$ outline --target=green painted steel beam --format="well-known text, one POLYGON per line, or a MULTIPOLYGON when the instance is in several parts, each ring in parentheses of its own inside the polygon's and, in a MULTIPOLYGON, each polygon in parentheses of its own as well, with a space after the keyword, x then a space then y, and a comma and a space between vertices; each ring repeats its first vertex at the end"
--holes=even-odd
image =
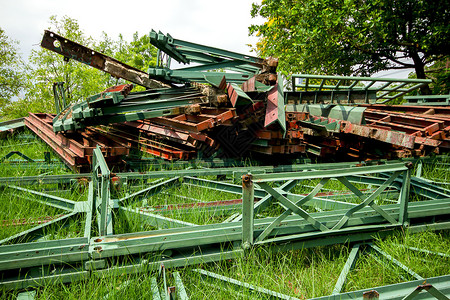
POLYGON ((197 224, 182 221, 166 217, 156 214, 148 212, 143 211, 138 208, 132 209, 133 208, 120 207, 119 209, 129 214, 133 214, 133 220, 138 219, 140 223, 158 228, 159 229, 190 226, 194 226, 197 224))
MULTIPOLYGON (((237 194, 242 195, 242 186, 234 184, 216 181, 198 178, 187 176, 183 176, 183 182, 190 185, 195 186, 203 187, 208 189, 237 194)), ((268 194, 262 189, 255 189, 255 197, 262 198, 268 194)))
POLYGON ((231 284, 241 289, 247 289, 255 293, 260 297, 263 295, 271 298, 289 300, 298 300, 299 298, 292 297, 284 294, 280 293, 264 288, 260 287, 244 282, 228 277, 208 271, 201 269, 195 269, 192 271, 198 273, 204 277, 222 281, 226 283, 231 284))
POLYGON ((2 137, 2 133, 4 133, 8 131, 25 127, 24 118, 20 118, 16 119, 0 122, 0 137, 2 137))
MULTIPOLYGON (((422 280, 415 280, 412 281, 389 285, 376 287, 355 291, 328 296, 313 298, 310 300, 340 300, 353 299, 351 300, 360 299, 367 299, 363 294, 372 290, 376 290, 379 295, 380 299, 395 300, 399 300, 403 299, 407 296, 417 288, 417 286, 423 285, 424 281, 422 280)), ((450 274, 442 276, 427 278, 426 282, 432 285, 442 293, 446 295, 450 295, 450 274)), ((422 293, 420 299, 436 299, 432 294, 422 293)))
POLYGON ((25 230, 6 238, 0 240, 0 245, 12 243, 19 243, 34 240, 37 236, 41 236, 46 229, 53 226, 59 225, 78 217, 78 212, 73 212, 68 214, 67 214, 50 221, 33 227, 29 229, 25 230))
POLYGON ((64 239, 39 242, 23 243, 0 246, 0 269, 3 270, 20 268, 45 265, 44 259, 46 259, 54 264, 59 264, 63 262, 76 261, 80 261, 88 259, 88 246, 89 240, 85 238, 73 238, 69 239, 64 239))
POLYGON ((369 244, 369 246, 388 260, 392 262, 394 264, 399 267, 406 272, 411 276, 419 280, 424 280, 424 278, 415 272, 387 253, 377 246, 373 244, 369 244))
MULTIPOLYGON (((35 196, 29 198, 30 199, 38 201, 47 205, 68 211, 73 211, 75 208, 76 202, 71 200, 56 196, 40 192, 35 191, 33 190, 20 187, 18 186, 10 185, 6 187, 14 190, 23 192, 35 196), (37 199, 35 198, 33 197, 37 197, 37 199)), ((21 196, 21 194, 16 194, 17 196, 21 196)), ((28 199, 25 195, 24 197, 28 199)))
POLYGON ((369 173, 393 172, 398 171, 403 171, 408 170, 404 163, 393 163, 395 164, 390 164, 375 166, 357 167, 340 169, 338 173, 334 170, 326 170, 303 172, 288 172, 269 174, 254 174, 254 180, 256 183, 263 182, 279 181, 283 180, 294 179, 303 179, 326 178, 330 178, 350 176, 363 175, 369 173))
POLYGON ((347 260, 339 276, 334 288, 332 292, 332 296, 333 295, 341 293, 343 287, 347 278, 348 274, 355 264, 358 257, 358 253, 360 248, 360 244, 357 244, 352 247, 347 260))
POLYGON ((181 185, 180 178, 181 177, 175 177, 156 184, 134 193, 130 195, 128 195, 118 200, 120 205, 127 205, 131 203, 132 202, 140 201, 146 198, 150 197, 159 193, 164 189, 168 189, 181 185))
POLYGON ((189 298, 188 296, 185 288, 180 275, 179 272, 174 272, 173 275, 175 283, 177 299, 184 300, 188 300, 189 298))

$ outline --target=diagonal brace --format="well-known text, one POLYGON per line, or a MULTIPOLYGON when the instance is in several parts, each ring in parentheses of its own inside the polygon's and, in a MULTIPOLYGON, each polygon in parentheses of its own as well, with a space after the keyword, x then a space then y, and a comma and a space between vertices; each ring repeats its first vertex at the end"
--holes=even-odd
POLYGON ((393 224, 396 224, 397 222, 394 218, 389 215, 384 211, 377 205, 372 202, 398 177, 398 175, 402 172, 397 171, 376 190, 373 194, 366 198, 363 194, 344 177, 339 178, 337 179, 341 182, 360 198, 364 201, 356 206, 349 209, 344 215, 341 219, 331 230, 336 230, 342 228, 346 223, 351 216, 356 212, 369 205, 371 207, 388 221, 393 224))
POLYGON ((262 188, 272 195, 286 207, 289 208, 281 215, 285 214, 282 219, 280 217, 280 221, 285 218, 292 212, 296 213, 310 223, 313 227, 322 231, 328 231, 329 229, 323 224, 319 221, 314 218, 304 210, 271 187, 265 182, 260 182, 259 184, 261 188, 262 188))

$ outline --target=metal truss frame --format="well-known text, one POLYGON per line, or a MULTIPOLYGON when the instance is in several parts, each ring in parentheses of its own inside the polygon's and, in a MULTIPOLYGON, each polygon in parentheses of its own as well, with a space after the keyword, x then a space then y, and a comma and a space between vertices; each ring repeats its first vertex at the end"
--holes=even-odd
POLYGON ((354 103, 358 102, 367 103, 378 103, 383 104, 430 83, 432 80, 424 79, 403 79, 383 78, 323 75, 301 74, 294 74, 291 76, 293 92, 287 94, 287 97, 291 97, 295 94, 301 103, 305 101, 313 103, 324 103, 325 99, 332 103, 354 103))
POLYGON ((450 213, 450 191, 441 188, 433 193, 426 182, 411 176, 411 162, 376 162, 372 165, 361 166, 356 163, 310 164, 270 167, 248 167, 162 171, 141 173, 111 173, 98 146, 93 153, 93 170, 91 174, 77 174, 58 176, 32 176, 25 178, 1 178, 0 183, 5 189, 34 195, 33 199, 66 212, 52 220, 0 241, 0 268, 2 276, 0 286, 5 289, 21 289, 59 282, 70 282, 87 278, 93 274, 112 275, 116 269, 128 274, 158 270, 162 263, 167 268, 191 265, 245 256, 248 248, 268 246, 274 251, 283 251, 341 243, 369 243, 375 237, 386 236, 403 227, 413 231, 448 229, 450 224, 447 218, 450 213), (180 185, 190 185, 234 194, 242 198, 231 201, 219 201, 188 206, 167 206, 150 210, 137 204, 151 196, 160 194, 180 185), (30 189, 26 185, 34 184, 69 183, 83 177, 89 180, 87 200, 78 202, 30 189), (168 217, 164 212, 168 210, 180 209, 185 211, 215 209, 227 212, 240 206, 242 210, 221 223, 206 225, 199 225, 168 217), (39 241, 47 227, 58 226, 77 220, 84 220, 83 237, 39 241), (114 234, 112 225, 120 215, 154 227, 156 230, 131 233, 114 234), (142 189, 121 197, 114 196, 114 185, 118 182, 124 186, 131 186, 135 181, 146 182, 150 179, 158 179, 142 189), (269 206, 280 204, 286 210, 276 217, 254 218, 269 206), (334 195, 323 189, 326 181, 335 180, 347 188, 347 192, 334 195), (196 176, 228 176, 238 179, 242 177, 242 185, 200 178, 196 176), (319 181, 308 194, 296 194, 290 191, 312 180, 319 181), (378 204, 378 197, 389 192, 397 196, 393 204, 378 204), (425 201, 409 202, 410 192, 428 197, 425 201), (362 184, 377 187, 369 190, 357 188, 362 184), (308 212, 307 207, 314 208, 317 212, 308 212), (345 201, 351 198, 359 201, 345 201), (436 218, 444 221, 435 222, 436 218))

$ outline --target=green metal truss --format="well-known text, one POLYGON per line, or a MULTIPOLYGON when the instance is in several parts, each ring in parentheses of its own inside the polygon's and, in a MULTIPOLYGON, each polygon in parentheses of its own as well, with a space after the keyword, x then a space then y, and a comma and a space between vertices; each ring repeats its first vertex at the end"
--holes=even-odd
MULTIPOLYGON (((178 267, 246 256, 246 249, 253 247, 270 247, 274 252, 342 243, 369 243, 375 236, 382 237, 404 228, 414 231, 450 228, 450 223, 445 219, 450 213, 450 191, 440 188, 432 198, 426 184, 411 175, 411 162, 376 162, 372 165, 361 166, 355 163, 309 164, 274 167, 252 167, 158 171, 142 173, 111 173, 98 147, 94 152, 92 173, 57 176, 29 177, 23 179, 1 178, 0 185, 20 196, 44 203, 63 212, 60 217, 4 239, 0 243, 0 268, 2 275, 0 286, 5 289, 20 289, 53 283, 70 282, 87 278, 95 273, 110 276, 116 271, 130 274, 158 270, 162 262, 166 268, 178 267), (181 186, 193 186, 236 195, 243 200, 231 210, 226 202, 216 203, 208 209, 222 210, 231 215, 224 222, 206 225, 200 225, 173 218, 168 214, 161 213, 165 208, 151 210, 145 204, 148 198, 181 186), (86 178, 88 182, 86 201, 75 201, 28 188, 28 184, 69 184, 81 178, 86 178), (82 236, 55 240, 39 240, 48 227, 62 227, 74 221, 83 223, 82 236), (116 234, 113 225, 116 219, 122 217, 155 227, 155 230, 116 234), (340 183, 346 190, 333 197, 324 197, 319 191, 326 191, 327 182, 340 183), (284 211, 277 216, 255 218, 273 205, 280 205, 284 211), (240 184, 197 177, 198 176, 217 176, 233 178, 240 184), (130 191, 119 197, 113 185, 117 182, 130 191), (429 196, 422 201, 409 202, 410 193, 429 196), (309 186, 314 182, 307 193, 296 193, 295 189, 309 186), (391 195, 391 201, 383 201, 387 195, 391 195), (131 188, 145 183, 145 188, 131 188), (434 218, 444 218, 437 224, 434 218)), ((335 287, 336 296, 340 292, 358 252, 356 245, 335 287)), ((388 259, 392 260, 373 246, 369 246, 388 259)), ((198 210, 209 204, 199 202, 198 210)))
POLYGON ((408 93, 425 85, 431 83, 431 80, 425 79, 404 79, 384 78, 364 77, 342 76, 314 75, 310 74, 294 74, 291 76, 293 91, 286 96, 293 99, 295 95, 300 103, 304 102, 313 103, 354 103, 358 102, 369 103, 386 103, 398 97, 408 93))
POLYGON ((192 81, 203 83, 209 83, 217 87, 224 76, 227 83, 242 83, 259 73, 263 67, 264 63, 263 59, 208 46, 198 44, 173 38, 171 35, 152 30, 149 35, 151 44, 158 48, 158 53, 157 66, 148 70, 150 77, 158 79, 181 83, 192 81), (186 64, 195 63, 198 65, 176 69, 170 69, 171 58, 180 63, 186 64), (209 71, 218 69, 223 70, 229 70, 234 72, 221 72, 217 73, 209 71))

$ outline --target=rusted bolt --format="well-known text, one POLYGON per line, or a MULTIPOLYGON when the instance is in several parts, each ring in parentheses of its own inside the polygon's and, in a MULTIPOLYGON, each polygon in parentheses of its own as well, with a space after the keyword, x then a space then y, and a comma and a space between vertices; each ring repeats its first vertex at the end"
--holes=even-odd
POLYGON ((363 299, 378 299, 379 297, 379 293, 375 290, 369 290, 371 291, 364 292, 363 295, 363 299))
POLYGON ((412 169, 413 167, 413 163, 411 162, 406 162, 405 165, 408 169, 412 169))
POLYGON ((100 238, 98 238, 93 241, 95 242, 100 242, 103 240, 100 238))
POLYGON ((94 247, 94 250, 98 252, 96 253, 99 253, 103 251, 101 246, 94 247))
POLYGON ((250 173, 246 174, 245 173, 242 177, 243 182, 248 182, 252 180, 252 174, 250 173))
POLYGON ((245 173, 242 177, 242 183, 244 187, 247 187, 251 185, 252 179, 252 174, 250 173, 246 174, 245 173))

